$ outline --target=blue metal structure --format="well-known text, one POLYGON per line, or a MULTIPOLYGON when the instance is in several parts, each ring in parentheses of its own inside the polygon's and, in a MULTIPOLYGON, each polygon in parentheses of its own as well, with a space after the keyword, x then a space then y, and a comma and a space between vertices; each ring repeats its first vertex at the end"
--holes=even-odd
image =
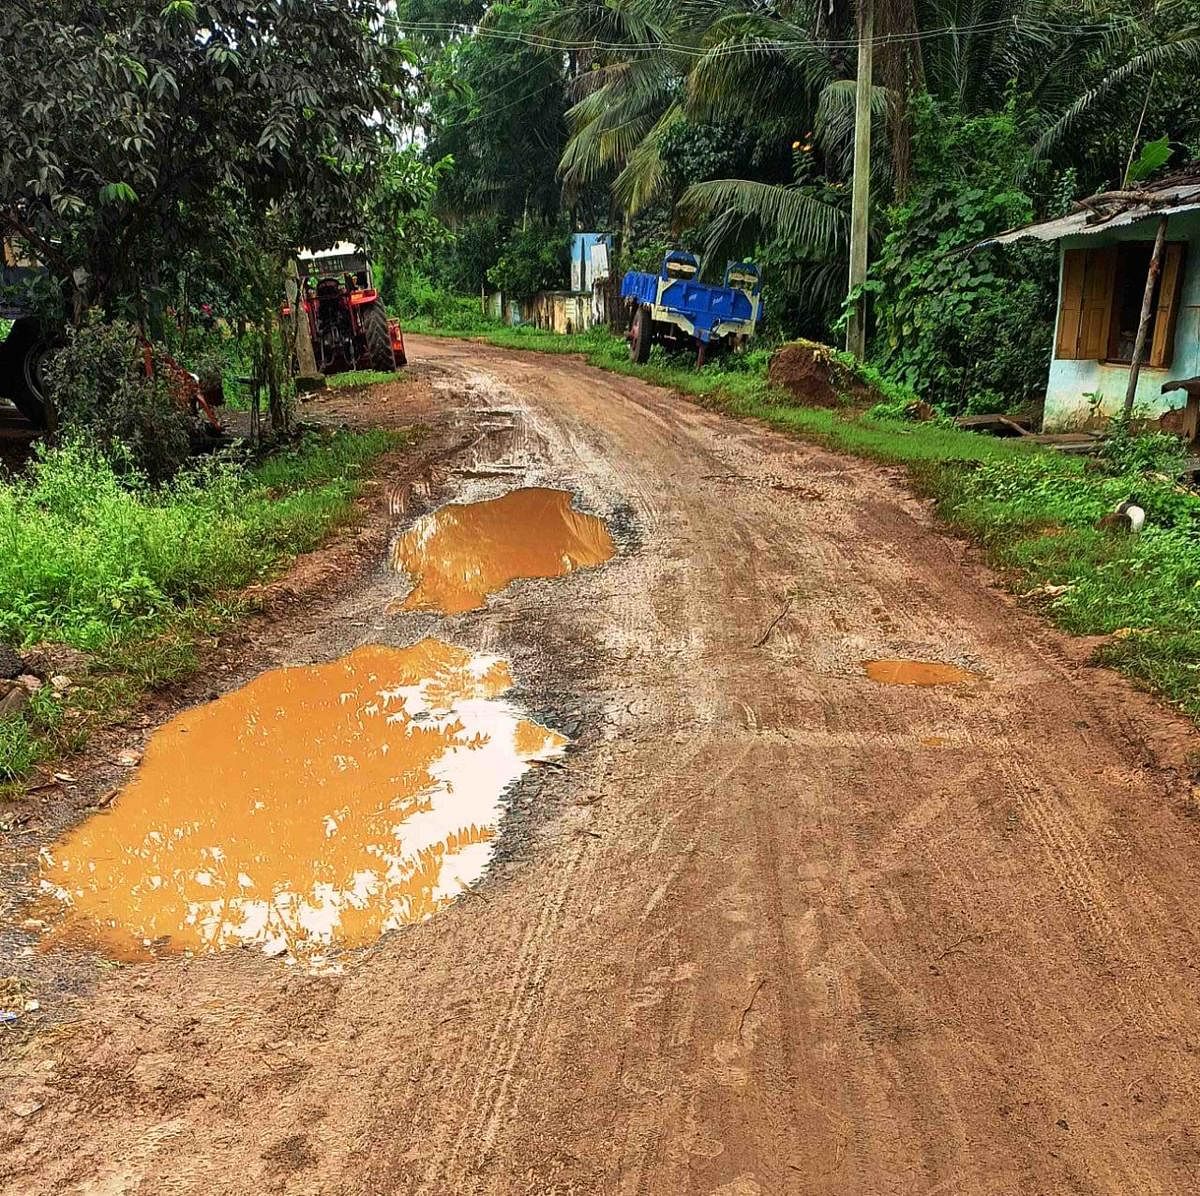
POLYGON ((700 265, 696 255, 675 249, 667 253, 657 274, 629 271, 622 280, 621 297, 635 308, 631 331, 631 357, 636 361, 646 361, 652 341, 678 349, 690 344, 696 346, 698 361, 702 364, 707 346, 712 344, 727 348, 754 335, 761 312, 761 276, 758 267, 745 261, 729 264, 720 287, 697 281, 700 265))

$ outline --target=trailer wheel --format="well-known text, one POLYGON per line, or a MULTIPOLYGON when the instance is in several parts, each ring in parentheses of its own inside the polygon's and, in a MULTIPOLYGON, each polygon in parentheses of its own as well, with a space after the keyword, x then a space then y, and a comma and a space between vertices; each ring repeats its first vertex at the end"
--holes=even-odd
POLYGON ((385 372, 395 372, 396 362, 392 347, 387 314, 380 303, 372 303, 363 315, 363 324, 367 355, 374 369, 385 372))
POLYGON ((651 319, 649 310, 640 307, 634 318, 630 336, 630 361, 640 364, 645 364, 649 359, 651 347, 651 319))
POLYGON ((45 340, 38 320, 26 317, 16 320, 8 336, 0 347, 0 393, 11 399, 18 410, 37 429, 47 428, 52 413, 45 392, 42 369, 51 345, 45 340))

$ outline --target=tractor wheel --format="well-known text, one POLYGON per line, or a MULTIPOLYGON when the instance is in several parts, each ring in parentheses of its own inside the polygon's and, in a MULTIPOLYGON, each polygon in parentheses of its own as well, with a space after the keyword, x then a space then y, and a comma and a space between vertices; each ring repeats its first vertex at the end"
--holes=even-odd
POLYGON ((363 326, 367 355, 373 369, 385 372, 394 372, 396 368, 394 353, 392 348, 387 314, 381 303, 372 303, 363 315, 363 326))
POLYGON ((50 421, 51 410, 45 394, 42 368, 50 347, 44 338, 38 321, 25 317, 17 320, 0 348, 0 393, 11 399, 21 414, 38 429, 45 428, 50 421))
POLYGON ((649 359, 651 347, 651 322, 650 311, 640 307, 634 318, 630 336, 630 361, 640 364, 645 364, 649 359))

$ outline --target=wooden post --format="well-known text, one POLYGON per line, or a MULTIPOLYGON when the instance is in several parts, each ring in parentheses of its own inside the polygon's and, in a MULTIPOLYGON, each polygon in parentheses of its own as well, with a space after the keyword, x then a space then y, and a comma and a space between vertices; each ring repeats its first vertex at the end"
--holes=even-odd
MULTIPOLYGON (((860 0, 859 36, 858 43, 853 176, 849 263, 849 292, 866 282, 869 217, 873 35, 873 0, 860 0)), ((866 324, 866 298, 860 296, 849 312, 846 347, 849 352, 860 358, 865 354, 866 324)))
POLYGON ((1124 405, 1124 418, 1127 422, 1132 417, 1138 380, 1144 355, 1148 330, 1153 310, 1154 295, 1161 268, 1168 219, 1165 215, 1160 217, 1146 279, 1137 334, 1134 347, 1124 405))
POLYGON ((307 314, 303 308, 305 279, 301 277, 297 260, 284 257, 283 269, 285 293, 292 310, 290 336, 292 352, 298 368, 297 373, 302 376, 313 377, 318 375, 314 349, 307 314))

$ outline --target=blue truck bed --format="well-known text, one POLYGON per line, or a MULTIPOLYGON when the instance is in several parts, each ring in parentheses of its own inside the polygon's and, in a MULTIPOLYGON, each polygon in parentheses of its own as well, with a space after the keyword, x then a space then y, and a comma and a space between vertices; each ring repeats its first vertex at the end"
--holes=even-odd
POLYGON ((674 325, 703 344, 727 336, 753 336, 760 313, 761 283, 758 268, 748 263, 735 263, 726 270, 724 282, 721 286, 695 281, 700 265, 694 256, 679 250, 667 254, 658 274, 630 271, 622 279, 621 297, 650 309, 651 320, 674 325))

